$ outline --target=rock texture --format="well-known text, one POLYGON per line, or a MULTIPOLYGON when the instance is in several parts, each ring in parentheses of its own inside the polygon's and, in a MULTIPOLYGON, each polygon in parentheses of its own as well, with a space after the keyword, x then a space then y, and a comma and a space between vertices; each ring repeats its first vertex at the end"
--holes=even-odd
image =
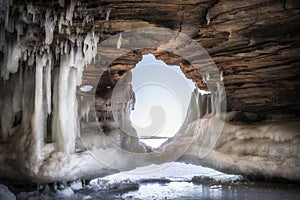
MULTIPOLYGON (((299 54, 300 50, 300 11, 299 1, 275 1, 261 0, 257 1, 251 0, 241 2, 231 1, 162 1, 137 1, 123 2, 106 0, 108 1, 101 1, 101 5, 106 8, 111 8, 109 27, 113 27, 106 33, 113 34, 135 27, 148 26, 164 27, 177 30, 190 36, 205 48, 215 62, 219 70, 223 72, 227 96, 227 111, 238 111, 256 113, 256 118, 247 118, 253 121, 268 120, 277 120, 283 118, 298 118, 300 107, 300 70, 298 66, 300 62, 299 54)), ((180 58, 165 52, 159 52, 155 50, 144 50, 126 55, 110 66, 114 71, 131 69, 141 58, 140 54, 151 53, 168 64, 176 64, 181 66, 187 77, 195 80, 200 88, 205 88, 200 74, 190 65, 180 58)))

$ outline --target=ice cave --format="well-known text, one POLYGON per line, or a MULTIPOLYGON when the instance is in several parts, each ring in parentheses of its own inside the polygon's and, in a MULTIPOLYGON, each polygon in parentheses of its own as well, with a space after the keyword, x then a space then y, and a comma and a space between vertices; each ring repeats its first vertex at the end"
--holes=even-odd
MULTIPOLYGON (((231 178, 237 176, 250 180, 282 181, 299 187, 300 175, 300 57, 300 2, 291 0, 279 1, 271 0, 225 1, 205 0, 128 1, 114 0, 54 0, 50 1, 32 0, 0 0, 0 195, 0 199, 16 199, 8 190, 16 191, 15 185, 38 184, 36 191, 54 190, 57 194, 72 199, 119 199, 109 196, 75 196, 74 191, 82 189, 84 181, 92 187, 96 178, 115 176, 131 170, 135 172, 150 166, 164 166, 174 162, 179 175, 186 166, 192 171, 206 168, 226 174, 231 178), (153 147, 146 139, 164 140, 153 147)), ((195 199, 198 194, 190 183, 178 181, 195 199)), ((210 192, 206 199, 239 199, 246 196, 214 196, 209 187, 210 192)), ((134 199, 156 199, 144 190, 144 195, 134 199)), ((291 199, 298 199, 300 193, 291 189, 291 199)), ((182 199, 165 193, 163 197, 170 199, 182 199)), ((120 199, 131 199, 135 194, 127 194, 120 199)), ((16 195, 18 199, 31 199, 27 196, 16 195)), ((97 183, 103 186, 105 180, 99 179, 97 183)), ((52 199, 51 195, 46 198, 40 196, 36 199, 52 199)), ((128 176, 129 183, 136 178, 128 176)), ((261 197, 270 198, 264 192, 261 197)), ((202 177, 201 184, 207 180, 202 177)))

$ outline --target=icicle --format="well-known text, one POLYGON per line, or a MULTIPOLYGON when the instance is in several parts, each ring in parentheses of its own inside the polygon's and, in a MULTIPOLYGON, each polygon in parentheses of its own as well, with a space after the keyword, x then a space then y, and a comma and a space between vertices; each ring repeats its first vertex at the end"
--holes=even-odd
POLYGON ((6 10, 5 25, 6 30, 7 29, 9 25, 9 20, 10 20, 9 16, 10 10, 10 2, 9 0, 6 6, 6 10))
POLYGON ((106 21, 109 21, 111 10, 111 8, 109 8, 106 12, 106 21))
POLYGON ((34 7, 32 6, 34 5, 28 4, 27 5, 27 13, 29 13, 33 15, 32 22, 35 23, 36 22, 35 17, 36 11, 34 7))
POLYGON ((222 112, 221 108, 222 102, 224 98, 224 89, 218 82, 217 85, 217 96, 216 100, 217 98, 216 107, 217 117, 219 117, 220 118, 222 114, 222 112))
POLYGON ((76 27, 76 35, 79 35, 81 31, 79 27, 76 27))
POLYGON ((35 59, 34 58, 34 54, 32 53, 29 58, 27 64, 29 65, 27 66, 32 66, 34 63, 35 59))
POLYGON ((51 76, 52 64, 52 60, 53 58, 51 54, 48 54, 48 61, 46 67, 46 91, 47 107, 47 113, 50 114, 51 114, 51 76))
POLYGON ((63 0, 59 0, 59 3, 60 7, 65 7, 65 1, 63 0))
POLYGON ((61 40, 60 43, 60 49, 59 47, 61 55, 63 54, 64 50, 64 44, 61 40))
POLYGON ((23 60, 26 61, 27 61, 28 55, 28 51, 26 49, 25 52, 23 54, 23 60))
POLYGON ((18 44, 14 42, 8 42, 7 51, 7 58, 6 56, 7 62, 3 64, 5 65, 3 66, 7 66, 3 69, 2 70, 2 75, 5 80, 7 80, 9 77, 9 73, 14 73, 18 71, 19 61, 20 57, 21 59, 22 53, 21 55, 21 50, 18 44))
POLYGON ((77 36, 76 39, 76 43, 78 47, 82 46, 82 44, 84 40, 85 39, 81 36, 77 36))
POLYGON ((82 83, 82 76, 84 68, 84 58, 82 53, 81 48, 77 48, 77 51, 75 52, 74 61, 74 65, 77 69, 77 74, 76 81, 77 79, 76 83, 77 85, 81 85, 82 83))
POLYGON ((211 114, 214 115, 215 115, 215 93, 211 93, 210 97, 211 105, 211 114))
POLYGON ((220 74, 220 81, 223 81, 224 79, 223 75, 223 71, 221 71, 220 74))
POLYGON ((59 81, 58 88, 59 88, 58 95, 58 106, 57 110, 58 118, 58 127, 56 127, 57 137, 57 142, 59 150, 70 153, 74 152, 75 148, 75 139, 77 135, 78 128, 77 127, 77 111, 76 88, 76 69, 70 66, 71 62, 72 62, 70 58, 74 57, 74 52, 75 51, 71 50, 69 55, 65 53, 61 58, 59 77, 59 81), (67 121, 64 119, 68 119, 67 121))
POLYGON ((85 61, 86 63, 90 64, 93 58, 95 58, 95 57, 97 53, 97 46, 99 39, 99 37, 94 35, 93 31, 92 33, 88 33, 84 41, 84 47, 83 49, 85 61))
POLYGON ((23 31, 22 24, 18 23, 16 24, 17 36, 17 40, 19 43, 20 39, 20 34, 21 36, 23 31))
POLYGON ((66 15, 66 19, 69 23, 72 27, 72 22, 73 14, 75 7, 76 4, 75 0, 71 0, 70 6, 67 8, 66 15))
POLYGON ((60 50, 59 45, 56 45, 55 48, 55 60, 58 61, 59 56, 61 48, 60 50))
POLYGON ((210 24, 210 18, 209 13, 208 11, 206 16, 207 26, 210 24))
MULTIPOLYGON (((45 131, 45 113, 44 102, 43 93, 44 95, 43 86, 43 71, 45 64, 46 66, 47 58, 45 54, 42 56, 38 56, 37 54, 36 61, 36 65, 35 86, 35 91, 34 106, 34 110, 32 118, 32 123, 33 135, 35 143, 34 142, 35 146, 34 149, 39 150, 41 150, 42 146, 42 141, 44 141, 45 131)), ((37 152, 36 152, 38 157, 35 159, 40 160, 42 155, 37 152)))
POLYGON ((71 34, 70 28, 68 26, 66 29, 66 34, 70 36, 71 34))
POLYGON ((53 40, 53 36, 55 25, 55 19, 51 20, 50 18, 50 14, 51 10, 47 10, 46 12, 45 19, 46 17, 45 24, 45 44, 51 44, 53 40))
POLYGON ((120 33, 117 43, 117 49, 121 49, 120 48, 122 44, 122 33, 120 33))
POLYGON ((68 53, 68 41, 66 40, 64 44, 64 52, 65 54, 68 53))
POLYGON ((210 76, 208 72, 204 74, 203 79, 203 83, 208 83, 209 79, 210 81, 210 76))
POLYGON ((85 27, 85 25, 87 21, 88 16, 85 16, 82 22, 82 27, 85 27))
POLYGON ((69 63, 70 67, 77 67, 75 65, 74 52, 74 48, 72 45, 70 48, 69 59, 69 63))
POLYGON ((0 51, 2 51, 5 44, 5 29, 0 29, 0 51))
POLYGON ((60 18, 58 22, 59 33, 61 34, 62 32, 62 24, 64 24, 64 15, 65 14, 61 13, 60 18))
POLYGON ((208 72, 206 75, 206 80, 209 81, 210 79, 210 74, 208 72))

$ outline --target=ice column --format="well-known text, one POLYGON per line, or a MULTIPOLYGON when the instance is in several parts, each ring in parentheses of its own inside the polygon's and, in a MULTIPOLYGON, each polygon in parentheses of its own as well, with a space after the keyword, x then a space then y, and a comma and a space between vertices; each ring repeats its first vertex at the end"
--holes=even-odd
MULTIPOLYGON (((83 54, 81 45, 75 46, 72 43, 70 46, 70 52, 62 53, 61 58, 59 72, 59 79, 54 81, 54 86, 58 91, 54 95, 58 103, 54 105, 54 119, 57 119, 53 123, 53 130, 56 134, 55 138, 57 143, 58 150, 65 152, 70 153, 74 152, 75 148, 75 140, 78 134, 78 104, 76 94, 77 86, 81 84, 81 80, 85 62, 90 62, 94 54, 88 50, 83 54)), ((97 49, 97 43, 89 43, 87 48, 97 49)), ((88 35, 86 41, 90 41, 95 39, 89 36, 88 35)))
POLYGON ((50 97, 48 97, 49 93, 49 86, 51 89, 51 82, 49 82, 47 75, 48 74, 44 72, 44 68, 46 69, 45 71, 51 71, 51 63, 52 57, 49 52, 45 52, 40 54, 36 54, 35 78, 35 88, 34 107, 34 111, 32 117, 32 132, 33 130, 32 139, 33 139, 32 148, 35 149, 35 163, 37 163, 43 159, 42 153, 40 153, 43 148, 44 140, 46 136, 47 126, 46 122, 47 118, 47 114, 49 111, 49 105, 52 102, 48 102, 50 97), (47 96, 47 98, 44 97, 47 96))

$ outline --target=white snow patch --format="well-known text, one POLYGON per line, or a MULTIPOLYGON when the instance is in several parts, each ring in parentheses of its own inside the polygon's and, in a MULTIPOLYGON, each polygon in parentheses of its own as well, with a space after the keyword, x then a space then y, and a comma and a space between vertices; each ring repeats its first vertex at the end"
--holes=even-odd
POLYGON ((79 181, 76 181, 70 184, 70 188, 74 191, 80 190, 83 189, 82 183, 79 179, 79 181))
POLYGON ((74 191, 69 187, 65 187, 67 188, 61 190, 57 190, 56 193, 58 197, 72 197, 70 196, 74 195, 74 191))
POLYGON ((87 196, 83 196, 83 200, 86 200, 91 199, 93 198, 89 195, 85 195, 87 196))

